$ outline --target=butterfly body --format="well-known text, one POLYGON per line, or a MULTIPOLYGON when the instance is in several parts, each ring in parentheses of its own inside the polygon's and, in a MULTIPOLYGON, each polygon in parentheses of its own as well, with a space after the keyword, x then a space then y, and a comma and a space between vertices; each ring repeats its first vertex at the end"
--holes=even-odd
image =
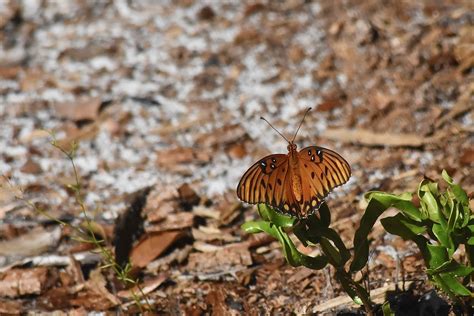
POLYGON ((347 182, 351 174, 350 166, 340 155, 333 151, 322 147, 312 146, 304 148, 298 152, 297 145, 292 141, 288 141, 288 154, 275 154, 264 157, 258 161, 244 174, 237 187, 237 194, 240 199, 251 204, 264 203, 274 207, 284 213, 300 218, 304 218, 315 212, 323 201, 324 197, 334 188, 347 182))

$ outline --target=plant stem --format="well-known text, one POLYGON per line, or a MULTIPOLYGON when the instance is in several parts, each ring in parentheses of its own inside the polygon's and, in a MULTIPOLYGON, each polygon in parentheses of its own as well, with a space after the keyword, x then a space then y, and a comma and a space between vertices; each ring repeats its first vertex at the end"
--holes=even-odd
POLYGON ((368 294, 356 281, 354 281, 349 273, 343 269, 340 270, 342 276, 345 280, 346 281, 351 284, 354 290, 355 291, 362 302, 365 310, 368 316, 374 316, 372 303, 368 294))

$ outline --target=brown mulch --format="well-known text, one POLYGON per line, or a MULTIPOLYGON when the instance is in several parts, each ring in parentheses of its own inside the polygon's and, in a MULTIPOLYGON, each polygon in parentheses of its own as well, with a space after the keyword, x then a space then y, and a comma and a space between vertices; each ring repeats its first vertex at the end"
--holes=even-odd
MULTIPOLYGON (((180 314, 217 314, 332 313, 351 306, 329 267, 318 272, 286 264, 278 243, 265 235, 245 235, 239 225, 258 217, 255 208, 239 202, 234 191, 241 176, 252 163, 267 153, 286 152, 286 142, 260 119, 262 115, 286 135, 292 135, 307 106, 312 108, 296 140, 299 147, 316 144, 336 150, 350 162, 353 172, 351 180, 326 198, 332 213, 332 225, 349 247, 365 205, 364 192, 374 189, 398 193, 415 190, 423 176, 438 180, 444 168, 469 192, 473 192, 474 138, 474 15, 467 1, 354 1, 214 2, 208 6, 198 1, 182 0, 176 2, 126 1, 5 2, 0 9, 0 175, 0 314, 49 311, 80 314, 90 311, 138 312, 132 298, 137 289, 124 288, 110 270, 100 268, 101 256, 87 243, 77 241, 74 230, 38 213, 14 197, 20 195, 55 218, 76 226, 84 225, 84 216, 69 184, 74 183, 74 172, 65 155, 49 144, 54 134, 58 145, 68 150, 77 141, 79 146, 74 160, 82 183, 81 197, 94 221, 93 233, 114 245, 120 263, 131 259, 132 271, 156 311, 180 314)), ((430 288, 423 273, 423 263, 414 246, 384 232, 380 224, 375 224, 369 270, 370 288, 383 294, 403 279, 412 282, 420 292, 430 288)), ((311 250, 298 245, 301 251, 314 254, 311 250)))

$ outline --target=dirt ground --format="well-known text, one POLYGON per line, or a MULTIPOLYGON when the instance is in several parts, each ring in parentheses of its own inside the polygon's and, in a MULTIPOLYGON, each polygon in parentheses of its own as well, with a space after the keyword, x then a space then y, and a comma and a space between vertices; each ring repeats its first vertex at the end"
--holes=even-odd
MULTIPOLYGON (((119 263, 131 259, 133 273, 156 313, 201 315, 317 313, 332 315, 345 308, 356 310, 335 280, 331 267, 316 271, 288 266, 276 241, 263 235, 246 235, 240 227, 246 221, 259 218, 254 207, 239 202, 235 190, 241 175, 258 159, 269 153, 286 153, 287 143, 259 117, 263 116, 287 136, 293 134, 306 108, 312 107, 295 142, 301 147, 312 145, 328 147, 340 153, 352 166, 352 178, 326 198, 332 213, 332 224, 349 248, 366 203, 362 197, 366 191, 414 192, 424 175, 438 181, 444 168, 469 192, 474 192, 474 133, 474 15, 470 1, 259 1, 66 1, 0 1, 0 197, 0 314, 59 312, 78 316, 94 310, 127 314, 139 311, 131 297, 132 291, 119 282, 110 269, 99 269, 104 260, 91 243, 78 241, 74 228, 87 222, 71 186, 75 179, 71 163, 50 141, 67 150, 75 140, 79 145, 74 159, 81 185, 81 194, 95 233, 112 245, 119 263)), ((368 275, 372 291, 379 294, 378 301, 402 279, 420 294, 432 288, 425 278, 423 260, 413 245, 386 233, 378 223, 373 229, 368 275)), ((301 251, 316 255, 320 250, 297 245, 301 251)))

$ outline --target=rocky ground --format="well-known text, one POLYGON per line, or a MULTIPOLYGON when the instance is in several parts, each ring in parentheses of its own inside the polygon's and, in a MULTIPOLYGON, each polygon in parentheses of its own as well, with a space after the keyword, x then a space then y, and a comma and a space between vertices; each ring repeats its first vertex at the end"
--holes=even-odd
MULTIPOLYGON (((0 1, 0 195, 0 313, 36 312, 137 311, 129 290, 108 270, 99 270, 101 258, 89 243, 78 241, 70 225, 59 225, 52 217, 77 227, 87 221, 70 185, 75 179, 71 163, 51 142, 68 151, 74 141, 79 144, 74 160, 79 176, 83 205, 94 222, 93 231, 115 246, 119 261, 130 258, 135 275, 157 312, 175 314, 255 314, 333 312, 350 306, 329 268, 319 271, 291 267, 284 261, 279 244, 269 237, 245 235, 239 225, 258 216, 254 207, 240 203, 234 191, 241 176, 254 161, 269 153, 286 152, 286 142, 259 118, 263 116, 286 135, 292 135, 307 107, 312 107, 295 142, 300 146, 318 145, 334 149, 350 162, 353 174, 349 182, 329 195, 327 202, 332 212, 333 226, 349 246, 365 206, 364 192, 374 189, 398 193, 415 190, 423 175, 438 180, 444 168, 469 192, 474 191, 473 165, 474 161, 474 45, 473 13, 470 1, 285 1, 251 2, 229 1, 21 1, 0 1)), ((379 224, 375 225, 369 269, 370 287, 383 295, 400 280, 411 281, 416 293, 431 289, 423 273, 423 261, 413 245, 387 234, 379 224)))

